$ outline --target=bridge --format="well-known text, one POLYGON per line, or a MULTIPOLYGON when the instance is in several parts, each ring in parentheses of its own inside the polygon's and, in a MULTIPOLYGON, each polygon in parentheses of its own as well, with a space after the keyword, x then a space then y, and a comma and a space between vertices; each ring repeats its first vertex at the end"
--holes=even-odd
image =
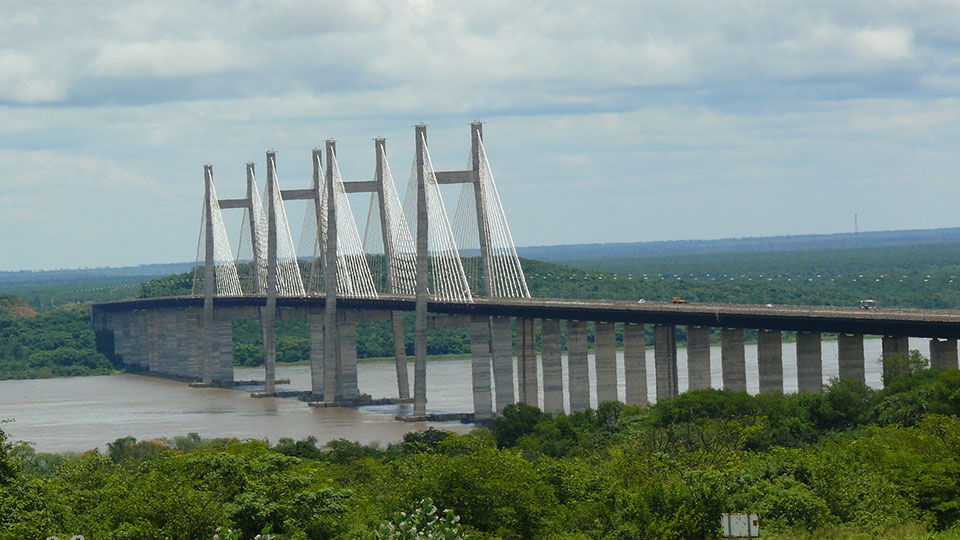
POLYGON ((372 402, 357 386, 356 323, 381 319, 392 323, 399 402, 414 402, 413 419, 426 418, 427 334, 434 328, 469 328, 474 419, 488 419, 516 400, 562 413, 566 397, 572 411, 587 409, 592 386, 599 402, 618 400, 618 383, 625 383, 627 404, 637 404, 678 395, 676 326, 686 326, 689 389, 710 387, 710 328, 720 328, 723 387, 746 392, 744 329, 758 329, 759 391, 783 391, 783 331, 795 331, 799 392, 819 392, 823 375, 821 333, 837 333, 840 376, 865 380, 864 335, 882 335, 883 356, 908 354, 908 337, 930 337, 931 365, 941 369, 957 369, 960 311, 866 309, 813 306, 644 303, 531 298, 483 144, 482 124, 472 123, 466 169, 436 171, 428 154, 426 126, 415 126, 416 152, 405 202, 401 202, 387 161, 385 139, 375 139, 375 172, 372 180, 343 181, 336 157, 335 140, 312 152, 313 178, 308 189, 280 189, 274 152, 267 152, 266 202, 260 199, 253 162, 246 165, 246 195, 238 199, 219 199, 213 184, 213 165, 205 165, 201 235, 192 295, 101 303, 91 306, 91 316, 102 352, 150 372, 215 386, 233 384, 232 319, 240 317, 259 317, 264 335, 264 395, 276 395, 276 320, 301 317, 309 322, 311 387, 306 399, 319 406, 351 406, 372 402), (246 228, 251 262, 239 272, 222 217, 223 208, 244 210, 239 257, 246 228), (298 250, 294 244, 283 201, 306 200, 308 206, 298 250), (401 313, 415 313, 415 365, 411 397, 401 313), (653 325, 656 395, 647 396, 645 325, 653 325), (347 195, 370 192, 369 209, 362 237, 347 195), (441 195, 441 185, 461 185, 454 219, 450 220, 441 195), (622 325, 625 381, 617 381, 617 325, 622 325), (592 378, 588 364, 588 323, 593 323, 595 368, 592 378), (565 336, 567 384, 564 388, 562 353, 565 336))

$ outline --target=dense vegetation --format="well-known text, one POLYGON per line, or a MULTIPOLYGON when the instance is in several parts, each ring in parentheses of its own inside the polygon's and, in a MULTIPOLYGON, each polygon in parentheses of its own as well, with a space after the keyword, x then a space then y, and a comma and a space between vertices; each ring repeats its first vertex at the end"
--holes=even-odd
POLYGON ((0 379, 8 379, 107 374, 113 371, 110 361, 96 350, 94 335, 85 306, 76 304, 39 314, 19 298, 8 296, 0 296, 0 379))
POLYGON ((98 539, 210 539, 220 526, 245 539, 268 530, 281 539, 412 538, 396 532, 401 522, 420 521, 452 511, 438 527, 461 528, 461 537, 480 539, 527 539, 716 538, 721 511, 759 512, 765 537, 853 537, 956 538, 960 527, 960 372, 919 369, 900 376, 879 392, 851 380, 835 381, 821 394, 751 396, 728 391, 700 390, 645 408, 604 402, 598 409, 570 415, 550 415, 524 405, 511 406, 488 428, 460 436, 433 430, 405 435, 403 442, 381 447, 334 440, 318 448, 315 439, 276 441, 203 440, 195 434, 170 440, 137 441, 129 437, 111 443, 106 454, 49 455, 7 442, 0 431, 0 537, 21 539, 79 534, 98 539))

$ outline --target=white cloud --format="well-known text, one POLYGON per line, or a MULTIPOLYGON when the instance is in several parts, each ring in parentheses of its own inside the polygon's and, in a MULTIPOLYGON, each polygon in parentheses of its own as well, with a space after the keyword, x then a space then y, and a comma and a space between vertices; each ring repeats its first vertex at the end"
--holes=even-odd
POLYGON ((0 100, 6 100, 24 104, 31 104, 61 101, 65 95, 66 89, 61 81, 46 76, 41 73, 35 60, 24 54, 13 51, 0 51, 0 100))
POLYGON ((89 72, 95 76, 117 78, 146 77, 171 78, 221 73, 241 65, 239 55, 220 42, 212 39, 194 41, 170 41, 118 43, 106 44, 89 66, 89 72))

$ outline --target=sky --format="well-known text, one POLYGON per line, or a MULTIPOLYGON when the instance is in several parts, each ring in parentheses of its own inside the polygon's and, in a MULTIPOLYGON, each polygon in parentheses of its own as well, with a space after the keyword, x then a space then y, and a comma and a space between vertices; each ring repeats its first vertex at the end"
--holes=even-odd
MULTIPOLYGON (((860 230, 958 227, 960 132, 960 2, 547 2, 537 1, 165 2, 0 1, 0 270, 118 266, 195 260, 203 191, 202 165, 212 162, 219 197, 242 196, 245 163, 253 160, 264 177, 266 149, 276 150, 279 181, 285 190, 309 185, 311 149, 336 138, 340 168, 346 180, 371 180, 374 169, 373 137, 386 136, 388 157, 402 195, 413 158, 413 125, 426 122, 431 156, 437 169, 463 169, 470 147, 469 122, 483 120, 485 145, 517 246, 852 232, 856 213, 860 230)), ((288 207, 292 229, 299 231, 303 208, 288 207)), ((227 228, 240 230, 241 213, 225 211, 227 228)))

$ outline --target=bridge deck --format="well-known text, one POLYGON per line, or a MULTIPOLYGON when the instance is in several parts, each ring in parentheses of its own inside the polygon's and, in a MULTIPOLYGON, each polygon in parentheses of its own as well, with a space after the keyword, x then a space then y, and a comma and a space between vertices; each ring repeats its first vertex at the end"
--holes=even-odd
MULTIPOLYGON (((664 302, 638 302, 594 300, 476 298, 472 303, 445 302, 433 299, 428 302, 428 311, 434 314, 504 316, 593 321, 601 321, 783 330, 920 337, 960 338, 960 310, 885 309, 865 310, 857 308, 819 306, 718 304, 700 303, 676 304, 664 302)), ((93 304, 93 309, 106 312, 203 306, 203 297, 163 297, 146 299, 135 299, 93 304)), ((377 298, 340 297, 337 301, 339 307, 347 309, 381 309, 414 312, 415 304, 413 297, 383 295, 377 298)), ((276 304, 282 308, 321 308, 326 304, 323 296, 279 297, 276 304)), ((238 297, 218 297, 213 301, 216 308, 239 307, 263 307, 266 299, 261 296, 238 297)))

